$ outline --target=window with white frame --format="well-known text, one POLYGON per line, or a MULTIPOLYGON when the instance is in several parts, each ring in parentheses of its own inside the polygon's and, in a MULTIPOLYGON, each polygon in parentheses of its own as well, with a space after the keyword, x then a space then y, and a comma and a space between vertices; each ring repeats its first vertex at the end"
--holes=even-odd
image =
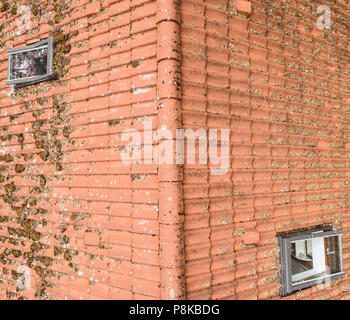
POLYGON ((53 38, 50 37, 42 41, 40 41, 28 46, 8 50, 9 57, 8 66, 8 79, 6 83, 14 88, 17 88, 36 83, 49 80, 55 78, 52 71, 53 61, 53 38))
POLYGON ((344 276, 342 256, 341 236, 342 230, 335 230, 330 227, 324 227, 315 229, 285 234, 278 237, 280 249, 281 269, 281 297, 298 290, 328 281, 336 279, 344 276))

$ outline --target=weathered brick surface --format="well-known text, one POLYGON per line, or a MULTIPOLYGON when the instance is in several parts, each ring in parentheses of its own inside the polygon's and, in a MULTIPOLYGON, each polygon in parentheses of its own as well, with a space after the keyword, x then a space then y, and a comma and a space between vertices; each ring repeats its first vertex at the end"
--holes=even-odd
POLYGON ((98 1, 79 0, 35 1, 1 1, 1 28, 0 126, 2 146, 1 165, 1 187, 0 298, 83 299, 107 299, 160 298, 158 198, 157 166, 125 164, 120 160, 123 144, 119 136, 125 129, 141 127, 145 117, 151 117, 157 124, 156 105, 157 51, 156 1, 105 0, 98 1), (33 42, 53 34, 56 44, 55 69, 59 75, 59 80, 22 88, 13 95, 5 84, 7 76, 7 50, 33 42), (21 4, 29 4, 31 11, 32 28, 20 35, 15 35, 17 17, 16 10, 21 4), (17 268, 22 265, 29 266, 31 277, 31 290, 16 291, 17 268))
MULTIPOLYGON (((231 128, 231 170, 224 176, 212 176, 206 167, 184 166, 185 249, 186 267, 185 271, 187 298, 192 299, 270 299, 279 297, 279 255, 276 233, 323 224, 331 224, 344 230, 343 251, 345 273, 349 272, 348 254, 349 248, 348 132, 349 92, 349 40, 348 25, 350 6, 344 1, 262 1, 182 0, 181 4, 182 98, 182 121, 184 127, 231 128), (329 4, 332 14, 332 30, 318 30, 316 26, 318 5, 329 4)), ((311 288, 292 295, 287 299, 348 299, 349 282, 347 277, 332 283, 330 288, 311 288)))
MULTIPOLYGON (((332 30, 319 30, 315 27, 317 7, 321 2, 294 1, 150 0, 55 0, 1 1, 0 10, 0 135, 2 146, 0 158, 0 299, 277 299, 280 279, 276 233, 323 224, 331 224, 344 230, 343 253, 345 272, 349 273, 349 204, 348 175, 349 50, 348 20, 350 7, 345 1, 327 2, 332 11, 332 30), (210 166, 124 163, 121 159, 125 144, 120 135, 126 129, 142 130, 146 119, 152 119, 152 131, 164 127, 174 132, 179 128, 230 128, 230 170, 224 175, 210 175, 210 166), (25 45, 47 37, 53 35, 56 45, 55 70, 59 79, 16 90, 14 95, 6 84, 8 49, 25 45), (18 35, 17 7, 30 5, 32 27, 18 35), (25 271, 23 265, 29 268, 31 289, 19 290, 17 280, 25 271)), ((349 299, 348 276, 324 288, 318 286, 290 295, 285 299, 349 299)))

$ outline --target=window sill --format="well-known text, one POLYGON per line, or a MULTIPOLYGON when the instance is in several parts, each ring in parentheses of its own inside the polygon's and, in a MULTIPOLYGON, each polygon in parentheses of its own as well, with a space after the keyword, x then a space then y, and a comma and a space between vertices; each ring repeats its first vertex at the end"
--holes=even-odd
POLYGON ((57 79, 56 75, 44 75, 46 76, 35 77, 26 80, 20 81, 20 79, 12 80, 7 81, 6 84, 14 87, 15 89, 31 85, 39 83, 46 81, 53 80, 57 79))
POLYGON ((329 275, 319 278, 307 280, 302 283, 294 285, 292 285, 292 293, 296 291, 304 289, 318 284, 322 284, 327 282, 330 281, 339 279, 345 277, 345 272, 340 272, 335 274, 329 275))

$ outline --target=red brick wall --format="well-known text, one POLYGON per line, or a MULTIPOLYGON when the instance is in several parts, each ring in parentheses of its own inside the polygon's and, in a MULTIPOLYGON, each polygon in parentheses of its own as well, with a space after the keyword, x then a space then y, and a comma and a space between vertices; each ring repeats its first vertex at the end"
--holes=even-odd
MULTIPOLYGON (((279 256, 276 233, 329 223, 344 230, 343 253, 345 272, 349 270, 348 165, 349 56, 348 19, 349 8, 344 2, 328 3, 332 12, 332 30, 318 30, 315 26, 319 2, 272 3, 260 0, 251 1, 191 0, 176 1, 104 0, 2 1, 0 9, 0 137, 2 145, 0 157, 0 299, 180 299, 266 299, 279 297, 279 256), (122 141, 121 134, 125 129, 143 130, 144 121, 152 119, 152 131, 165 127, 173 132, 179 128, 230 129, 230 170, 224 175, 210 175, 211 166, 126 163, 121 160, 127 141, 122 141), (26 87, 12 93, 6 84, 8 49, 31 43, 53 35, 56 44, 54 69, 59 79, 26 87), (17 8, 25 3, 31 10, 31 27, 18 35, 17 8), (30 289, 19 290, 17 280, 26 272, 30 274, 30 289)), ((317 299, 348 298, 348 277, 331 283, 329 288, 313 287, 287 297, 317 299)))
MULTIPOLYGON (((276 233, 326 224, 343 229, 343 254, 345 273, 349 272, 349 214, 348 160, 349 154, 348 117, 350 101, 349 88, 349 5, 344 1, 269 1, 251 0, 251 14, 244 12, 250 6, 248 1, 184 0, 181 4, 182 96, 183 127, 231 128, 231 170, 224 176, 211 176, 206 167, 184 167, 184 179, 186 290, 188 299, 266 299, 279 297, 279 255, 276 233), (316 26, 318 5, 328 4, 332 14, 332 30, 318 30, 316 26)), ((349 281, 347 276, 341 280, 332 282, 330 288, 313 287, 291 295, 289 299, 349 299, 349 281)))
POLYGON ((2 148, 1 163, 1 178, 0 277, 0 298, 83 299, 115 299, 160 298, 159 237, 158 214, 158 181, 156 165, 126 164, 121 161, 121 153, 126 142, 121 141, 120 134, 127 128, 141 128, 146 115, 157 123, 156 111, 157 49, 156 1, 107 0, 103 1, 74 0, 73 1, 1 1, 1 28, 0 124, 2 148), (12 96, 10 87, 6 85, 8 49, 21 46, 54 35, 56 46, 55 69, 60 79, 19 89, 12 96), (30 4, 32 28, 19 35, 14 35, 17 25, 16 9, 22 4, 30 4), (18 291, 16 281, 24 271, 19 269, 22 264, 29 267, 32 288, 18 291))

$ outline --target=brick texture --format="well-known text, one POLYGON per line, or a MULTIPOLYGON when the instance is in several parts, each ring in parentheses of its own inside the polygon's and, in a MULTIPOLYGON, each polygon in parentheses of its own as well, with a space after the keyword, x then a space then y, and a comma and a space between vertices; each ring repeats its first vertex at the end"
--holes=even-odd
MULTIPOLYGON (((0 197, 0 299, 279 299, 279 252, 276 233, 327 224, 343 229, 343 256, 345 273, 349 273, 349 129, 349 18, 350 6, 344 1, 326 1, 332 12, 331 30, 319 30, 316 26, 318 1, 301 1, 145 0, 13 0, 0 3, 0 197), (147 164, 121 161, 127 143, 120 138, 125 129, 143 130, 145 121, 152 119, 151 131, 165 127, 173 132, 180 128, 230 129, 230 168, 225 175, 210 175, 211 165, 185 165, 147 164), (12 92, 7 84, 8 49, 30 44, 50 36, 55 40, 54 71, 58 79, 25 87, 12 92), (28 30, 19 26, 17 9, 22 5, 29 5, 31 26, 28 30), (30 275, 30 288, 20 288, 18 281, 28 271, 30 275)), ((349 299, 349 281, 348 276, 325 287, 316 286, 293 294, 284 299, 349 299)))
POLYGON ((141 127, 146 116, 157 122, 156 88, 157 72, 157 48, 156 1, 107 0, 103 1, 73 0, 38 1, 30 1, 32 27, 18 35, 16 9, 27 1, 1 1, 1 32, 0 123, 2 150, 1 159, 1 172, 0 283, 0 299, 107 299, 160 298, 159 235, 158 210, 158 179, 156 166, 122 163, 121 153, 126 142, 121 142, 120 135, 126 128, 141 127), (53 35, 56 44, 54 68, 59 80, 17 89, 14 95, 5 83, 7 76, 7 50, 43 39, 53 35), (31 276, 31 289, 16 290, 16 280, 24 272, 17 269, 21 265, 28 266, 31 276))
MULTIPOLYGON (((344 272, 349 273, 349 236, 348 142, 349 80, 349 41, 348 24, 350 8, 346 1, 328 2, 332 15, 332 30, 319 30, 316 26, 318 6, 326 3, 320 1, 260 1, 182 0, 181 4, 182 98, 182 127, 230 128, 231 169, 225 176, 211 176, 206 166, 184 166, 184 201, 185 215, 184 228, 186 268, 185 273, 187 299, 279 299, 279 254, 276 233, 325 224, 331 224, 344 230, 343 243, 344 272)), ((349 281, 347 276, 325 288, 313 287, 291 295, 287 299, 349 299, 349 281)))

